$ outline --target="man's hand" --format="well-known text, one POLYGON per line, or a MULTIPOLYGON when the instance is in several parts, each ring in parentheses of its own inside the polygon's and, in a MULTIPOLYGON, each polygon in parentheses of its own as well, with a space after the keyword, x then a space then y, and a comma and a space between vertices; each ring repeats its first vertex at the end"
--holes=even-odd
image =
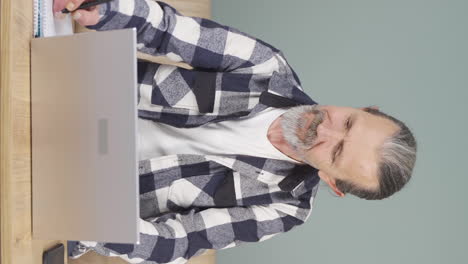
POLYGON ((66 8, 70 11, 74 11, 75 12, 71 12, 73 19, 77 21, 81 26, 96 25, 99 19, 98 5, 86 9, 82 9, 75 11, 79 6, 84 2, 88 2, 90 0, 54 0, 53 11, 56 18, 60 19, 66 16, 60 12, 62 9, 66 8))

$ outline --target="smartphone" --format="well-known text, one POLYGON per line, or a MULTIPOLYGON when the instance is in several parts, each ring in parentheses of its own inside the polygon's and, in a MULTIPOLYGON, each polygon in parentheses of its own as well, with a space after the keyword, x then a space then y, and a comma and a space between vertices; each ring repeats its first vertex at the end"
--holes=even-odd
POLYGON ((60 243, 49 249, 43 252, 43 264, 64 264, 64 244, 60 243))

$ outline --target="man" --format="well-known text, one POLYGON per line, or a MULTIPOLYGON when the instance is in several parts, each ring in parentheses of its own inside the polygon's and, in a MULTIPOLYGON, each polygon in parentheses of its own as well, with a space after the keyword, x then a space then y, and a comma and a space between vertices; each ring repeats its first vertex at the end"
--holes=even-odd
MULTIPOLYGON (((165 55, 172 61, 189 63, 195 70, 188 70, 172 66, 138 61, 138 95, 140 175, 140 211, 141 244, 126 244, 80 241, 72 255, 75 259, 91 249, 105 256, 118 256, 132 263, 184 263, 190 258, 201 254, 208 249, 223 249, 237 246, 245 242, 261 242, 304 223, 310 216, 319 181, 323 180, 342 198, 347 192, 365 199, 384 199, 402 188, 410 178, 415 161, 416 143, 411 133, 403 123, 381 112, 376 108, 355 108, 317 105, 303 90, 298 78, 281 51, 262 41, 239 31, 207 19, 183 16, 168 4, 151 0, 120 0, 72 13, 79 24, 100 31, 136 27, 138 50, 153 55, 165 55)), ((62 10, 66 2, 55 0, 54 11, 62 10)), ((68 9, 75 10, 84 0, 73 0, 68 9)))

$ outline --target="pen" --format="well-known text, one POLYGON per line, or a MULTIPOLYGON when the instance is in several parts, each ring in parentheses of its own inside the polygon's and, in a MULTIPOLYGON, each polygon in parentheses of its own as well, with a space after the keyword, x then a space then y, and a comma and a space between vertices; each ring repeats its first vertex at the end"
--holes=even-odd
MULTIPOLYGON (((82 3, 78 8, 73 11, 71 12, 73 12, 79 9, 83 9, 97 5, 111 1, 113 0, 96 0, 94 1, 90 1, 82 3)), ((65 9, 61 10, 61 13, 71 13, 68 9, 64 8, 65 9)))

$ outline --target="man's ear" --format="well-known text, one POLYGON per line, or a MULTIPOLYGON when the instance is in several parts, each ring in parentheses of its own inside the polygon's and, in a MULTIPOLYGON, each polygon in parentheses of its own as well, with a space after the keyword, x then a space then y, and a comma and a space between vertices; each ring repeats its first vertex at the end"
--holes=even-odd
POLYGON ((319 170, 318 173, 319 177, 329 185, 332 190, 333 188, 333 190, 338 196, 342 197, 346 196, 336 187, 335 180, 335 179, 331 177, 322 170, 319 170))

